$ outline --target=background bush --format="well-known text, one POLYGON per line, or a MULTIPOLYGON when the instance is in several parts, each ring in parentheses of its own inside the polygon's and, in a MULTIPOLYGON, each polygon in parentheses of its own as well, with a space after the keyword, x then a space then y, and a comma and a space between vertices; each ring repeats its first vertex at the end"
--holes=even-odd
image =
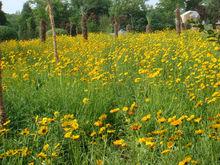
MULTIPOLYGON (((58 28, 57 28, 55 30, 57 35, 65 35, 69 33, 64 29, 58 28)), ((48 30, 50 31, 47 31, 46 35, 48 36, 52 36, 52 30, 48 30)))
POLYGON ((15 30, 14 29, 7 26, 0 26, 0 41, 8 40, 13 39, 17 39, 17 34, 15 30))

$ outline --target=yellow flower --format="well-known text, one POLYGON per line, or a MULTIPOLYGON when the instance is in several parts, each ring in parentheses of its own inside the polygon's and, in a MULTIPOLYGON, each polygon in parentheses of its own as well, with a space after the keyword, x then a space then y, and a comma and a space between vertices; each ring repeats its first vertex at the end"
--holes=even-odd
POLYGON ((149 98, 145 98, 144 102, 145 101, 147 103, 151 101, 151 99, 149 98))
POLYGON ((100 121, 106 120, 107 119, 107 115, 106 114, 102 114, 99 118, 100 121))
POLYGON ((43 152, 39 152, 41 153, 37 154, 37 157, 40 158, 44 159, 48 156, 43 152))
POLYGON ((220 51, 220 47, 215 47, 214 50, 216 51, 220 51))
POLYGON ((176 116, 175 116, 168 118, 168 123, 170 123, 176 120, 176 116))
POLYGON ((134 101, 130 107, 130 111, 134 111, 137 107, 136 101, 135 103, 134 101))
POLYGON ((220 123, 218 124, 214 124, 210 126, 211 128, 215 129, 219 129, 220 127, 220 123))
POLYGON ((65 133, 64 138, 71 138, 72 134, 72 131, 68 131, 70 132, 65 133))
POLYGON ((159 123, 163 123, 166 122, 166 118, 162 117, 158 118, 157 122, 159 123))
POLYGON ((162 112, 162 110, 159 110, 157 113, 157 118, 159 118, 161 116, 162 112))
POLYGON ((149 114, 145 116, 141 119, 142 122, 146 122, 147 121, 151 118, 151 114, 149 114))
POLYGON ((29 165, 34 165, 34 161, 32 161, 27 164, 29 165))
POLYGON ((195 115, 191 115, 191 116, 187 118, 187 121, 190 121, 194 119, 195 117, 195 115))
POLYGON ((161 154, 167 154, 172 150, 169 149, 167 149, 163 151, 162 150, 161 154))
POLYGON ((201 107, 203 104, 203 102, 202 101, 198 101, 195 106, 195 108, 201 107))
POLYGON ((152 134, 157 135, 161 135, 167 132, 167 129, 162 129, 164 130, 156 130, 152 132, 152 134))
POLYGON ((113 109, 109 112, 111 113, 115 113, 121 110, 118 108, 115 109, 113 109))
POLYGON ((218 91, 213 93, 212 96, 213 97, 220 97, 220 90, 218 91))
POLYGON ((142 138, 139 138, 138 141, 140 143, 144 143, 148 141, 150 142, 154 141, 154 138, 152 137, 146 137, 142 138))
POLYGON ((44 136, 42 135, 46 135, 48 132, 48 126, 41 126, 38 131, 38 134, 44 136))
POLYGON ((62 127, 70 127, 73 131, 78 129, 79 127, 78 123, 76 119, 68 121, 64 121, 62 124, 62 127))
POLYGON ((138 78, 134 79, 135 84, 136 83, 139 83, 141 80, 141 78, 138 78))
POLYGON ((8 120, 2 124, 4 125, 2 126, 6 126, 9 125, 11 121, 9 120, 8 120))
POLYGON ((189 164, 192 159, 190 156, 188 156, 183 159, 185 160, 180 161, 178 165, 186 165, 188 162, 189 164))
POLYGON ((198 123, 203 119, 201 118, 198 118, 194 119, 194 122, 198 123))
POLYGON ((107 130, 107 133, 111 134, 115 133, 115 130, 107 130))
POLYGON ((45 144, 43 147, 44 152, 45 151, 48 151, 49 147, 49 144, 45 144))
POLYGON ((121 140, 117 140, 112 143, 116 146, 123 147, 127 146, 127 145, 123 139, 119 139, 121 140))
POLYGON ((177 119, 179 120, 175 120, 170 123, 172 126, 180 126, 178 125, 182 124, 182 120, 177 119))
POLYGON ((58 157, 58 154, 56 152, 52 152, 51 155, 53 157, 58 157))
POLYGON ((89 104, 90 100, 88 98, 84 98, 82 102, 83 102, 84 106, 85 105, 89 104))
POLYGON ((140 124, 136 123, 135 123, 129 127, 131 128, 129 129, 134 130, 138 130, 142 128, 142 126, 140 124))
POLYGON ((66 114, 68 115, 64 115, 63 120, 67 120, 74 119, 74 115, 72 114, 66 114))
POLYGON ((102 160, 96 160, 96 165, 103 165, 104 164, 102 160))
POLYGON ((29 80, 29 74, 25 73, 23 76, 24 81, 25 80, 29 80))
POLYGON ((103 125, 102 121, 97 121, 93 124, 98 127, 102 127, 103 125))
POLYGON ((125 106, 125 107, 122 108, 122 111, 126 111, 125 112, 129 110, 129 108, 125 106))
POLYGON ((22 130, 20 134, 25 136, 29 135, 30 132, 28 128, 26 128, 22 130))
POLYGON ((106 127, 101 127, 99 130, 99 134, 102 134, 106 129, 106 127))
POLYGON ((195 133, 195 134, 199 135, 204 134, 204 130, 198 129, 200 130, 196 130, 195 133))
POLYGON ((92 137, 96 136, 98 134, 94 131, 89 135, 92 137))
POLYGON ((155 147, 156 143, 151 141, 146 141, 145 144, 146 145, 152 148, 155 147))
POLYGON ((47 125, 52 122, 54 122, 54 119, 50 118, 48 118, 44 117, 40 122, 39 120, 39 124, 42 125, 46 126, 47 125))
POLYGON ((167 141, 167 146, 169 149, 173 148, 174 144, 174 142, 169 141, 168 143, 167 141))
POLYGON ((15 73, 13 73, 12 76, 13 79, 17 78, 19 76, 15 73))
POLYGON ((73 140, 78 140, 80 137, 80 135, 74 135, 70 138, 73 140))
POLYGON ((220 81, 216 83, 215 83, 213 87, 217 88, 220 87, 220 81))
POLYGON ((60 113, 59 111, 55 111, 54 114, 55 119, 56 118, 59 117, 60 113))

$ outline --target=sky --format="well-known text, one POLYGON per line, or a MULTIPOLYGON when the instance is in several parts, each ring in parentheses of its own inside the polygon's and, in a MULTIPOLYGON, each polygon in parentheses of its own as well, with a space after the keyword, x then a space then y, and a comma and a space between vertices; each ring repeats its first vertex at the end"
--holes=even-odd
MULTIPOLYGON (((21 11, 22 9, 22 7, 24 3, 25 2, 28 0, 1 0, 3 4, 3 10, 5 13, 9 13, 11 14, 16 12, 17 11, 21 11)), ((148 4, 154 5, 160 0, 149 0, 148 4)))

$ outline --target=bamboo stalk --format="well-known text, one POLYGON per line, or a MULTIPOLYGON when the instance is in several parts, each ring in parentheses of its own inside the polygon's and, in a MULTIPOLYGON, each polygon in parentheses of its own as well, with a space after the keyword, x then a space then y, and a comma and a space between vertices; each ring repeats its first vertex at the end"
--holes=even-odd
POLYGON ((177 34, 179 34, 180 36, 181 32, 181 20, 180 11, 179 7, 177 7, 176 12, 176 28, 177 34))
POLYGON ((56 61, 57 64, 59 62, 59 58, 57 48, 57 44, 56 35, 55 26, 54 17, 53 13, 51 0, 48 0, 48 9, 50 20, 52 30, 53 36, 53 42, 54 50, 54 54, 56 61))

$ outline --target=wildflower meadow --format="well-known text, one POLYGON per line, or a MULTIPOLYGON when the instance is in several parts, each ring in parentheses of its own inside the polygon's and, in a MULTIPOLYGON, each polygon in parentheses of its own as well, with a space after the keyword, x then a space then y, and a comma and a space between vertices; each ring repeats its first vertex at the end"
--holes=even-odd
POLYGON ((184 165, 188 164, 197 165, 220 165, 220 45, 214 42, 207 41, 200 32, 189 30, 184 32, 179 36, 173 31, 163 31, 147 34, 132 34, 120 35, 117 39, 108 34, 91 34, 86 42, 81 36, 74 37, 64 36, 58 36, 57 41, 60 60, 57 64, 53 55, 52 38, 43 43, 36 39, 27 41, 17 41, 13 40, 0 43, 0 50, 2 54, 3 90, 5 110, 7 114, 7 120, 0 128, 0 165, 32 165, 36 164, 49 165, 55 164, 78 165, 86 164, 103 165, 184 165))

